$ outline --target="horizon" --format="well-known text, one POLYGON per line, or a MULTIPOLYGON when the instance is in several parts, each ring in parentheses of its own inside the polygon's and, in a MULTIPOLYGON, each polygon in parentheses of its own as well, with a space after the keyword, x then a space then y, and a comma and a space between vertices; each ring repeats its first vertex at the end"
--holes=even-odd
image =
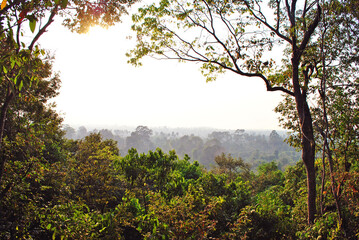
POLYGON ((105 130, 115 131, 116 130, 120 130, 135 131, 135 129, 139 126, 144 126, 149 128, 150 129, 155 133, 159 131, 163 131, 168 130, 168 132, 178 131, 180 132, 182 131, 189 132, 192 130, 196 131, 211 132, 217 131, 222 132, 233 132, 237 130, 243 130, 247 133, 258 133, 256 132, 264 133, 268 133, 268 134, 273 131, 284 134, 289 132, 288 130, 282 129, 247 129, 243 128, 231 129, 225 129, 209 127, 201 126, 203 127, 179 127, 159 126, 155 126, 139 125, 135 126, 125 125, 99 125, 95 126, 78 125, 63 124, 63 127, 70 127, 77 131, 80 127, 85 127, 88 132, 90 133, 91 132, 105 130))
POLYGON ((122 23, 108 29, 95 28, 87 34, 80 34, 72 33, 55 22, 54 28, 45 34, 41 40, 41 45, 55 55, 54 64, 55 71, 59 72, 62 83, 59 94, 54 100, 58 112, 64 119, 64 124, 97 126, 101 125, 162 126, 193 128, 202 126, 218 129, 266 129, 283 130, 279 125, 278 116, 273 110, 283 98, 280 92, 267 92, 265 85, 260 79, 250 78, 244 78, 229 72, 219 75, 216 81, 206 83, 205 77, 200 73, 199 65, 167 60, 160 61, 150 58, 144 59, 142 67, 135 67, 127 63, 126 53, 134 46, 134 42, 126 36, 133 34, 129 31, 129 21, 125 19, 122 23))

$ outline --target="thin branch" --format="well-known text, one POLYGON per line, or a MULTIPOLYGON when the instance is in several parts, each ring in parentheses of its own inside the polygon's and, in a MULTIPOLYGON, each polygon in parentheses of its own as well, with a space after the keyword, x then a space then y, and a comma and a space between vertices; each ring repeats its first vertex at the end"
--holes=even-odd
MULTIPOLYGON (((273 87, 271 83, 264 75, 260 73, 256 73, 246 72, 242 71, 236 63, 235 68, 229 67, 224 63, 208 58, 204 55, 199 52, 194 48, 193 44, 185 40, 173 31, 164 25, 160 25, 169 32, 173 34, 179 41, 188 46, 188 51, 177 50, 170 46, 169 47, 166 43, 166 47, 176 56, 170 56, 165 53, 162 53, 162 56, 168 59, 180 60, 194 62, 211 63, 217 65, 226 70, 231 71, 239 75, 249 77, 256 77, 261 78, 264 82, 266 86, 267 91, 281 91, 292 96, 294 96, 293 92, 283 87, 278 87, 280 86, 273 87), (193 51, 193 54, 190 54, 190 51, 193 51)), ((235 56, 232 54, 224 42, 219 38, 214 30, 214 20, 209 4, 205 2, 209 15, 206 15, 211 22, 210 30, 204 23, 203 25, 192 17, 188 15, 187 16, 191 23, 207 32, 211 36, 215 39, 215 43, 219 44, 223 49, 229 58, 231 58, 234 63, 236 62, 235 56)), ((220 14, 221 18, 223 22, 227 27, 230 32, 235 38, 237 42, 237 47, 239 44, 234 33, 231 28, 231 24, 220 14)), ((271 25, 270 27, 274 32, 275 30, 271 25)), ((291 40, 287 38, 288 42, 291 40)), ((282 37, 286 38, 285 36, 282 37)))
MULTIPOLYGON (((223 23, 225 24, 228 30, 235 40, 236 45, 237 47, 237 51, 241 50, 240 49, 240 46, 235 33, 233 30, 234 29, 230 22, 225 18, 223 16, 221 12, 219 14, 223 23)), ((230 53, 228 52, 231 59, 237 70, 239 70, 239 67, 237 63, 237 58, 230 53)), ((239 51, 238 54, 240 54, 239 51)))
POLYGON ((57 4, 52 11, 47 22, 39 31, 34 38, 29 46, 29 50, 32 50, 35 44, 41 36, 41 35, 45 33, 47 29, 52 23, 54 20, 55 15, 57 14, 58 6, 57 4))
POLYGON ((279 31, 280 19, 280 0, 277 0, 277 22, 276 31, 280 32, 279 31))
MULTIPOLYGON (((160 26, 162 26, 169 32, 173 34, 178 40, 186 45, 188 45, 191 50, 196 54, 203 58, 207 58, 206 57, 196 50, 193 46, 193 44, 187 41, 182 38, 175 32, 163 25, 160 26)), ((174 50, 173 48, 168 45, 166 45, 169 49, 174 50)))
POLYGON ((303 23, 304 33, 307 29, 306 28, 306 21, 305 17, 307 12, 307 0, 305 0, 304 7, 303 6, 303 11, 302 15, 303 23))
POLYGON ((244 4, 245 2, 247 8, 255 18, 263 24, 273 32, 279 37, 288 42, 291 44, 292 44, 292 40, 281 33, 280 33, 278 25, 276 28, 275 28, 268 23, 267 21, 262 19, 258 16, 255 13, 247 1, 244 1, 244 4))
POLYGON ((215 30, 213 22, 214 22, 213 19, 212 13, 210 8, 207 2, 208 1, 204 1, 205 4, 207 8, 209 14, 210 20, 209 18, 211 26, 214 36, 215 34, 215 30))
MULTIPOLYGON (((16 52, 19 53, 20 47, 21 46, 20 39, 21 21, 17 26, 16 36, 16 40, 18 47, 17 46, 16 52)), ((16 22, 18 21, 16 16, 16 22)))
POLYGON ((308 29, 305 33, 302 41, 299 47, 300 55, 302 54, 308 43, 311 36, 314 32, 314 31, 318 25, 320 20, 321 14, 321 8, 318 3, 316 16, 315 18, 308 28, 308 29))
MULTIPOLYGON (((291 15, 293 18, 294 22, 295 23, 295 16, 296 8, 297 0, 292 0, 291 9, 291 15)), ((296 25, 294 23, 294 26, 296 25)))
POLYGON ((291 23, 292 28, 294 25, 295 27, 295 19, 291 13, 291 8, 289 3, 288 0, 284 1, 286 2, 286 6, 288 17, 291 23))

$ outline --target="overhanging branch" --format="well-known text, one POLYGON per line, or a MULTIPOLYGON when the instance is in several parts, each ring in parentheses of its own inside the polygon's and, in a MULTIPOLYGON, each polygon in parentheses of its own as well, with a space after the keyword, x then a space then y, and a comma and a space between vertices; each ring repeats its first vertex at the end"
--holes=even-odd
POLYGON ((51 25, 54 20, 55 15, 57 14, 58 6, 57 4, 52 11, 46 24, 41 28, 34 38, 29 46, 29 49, 31 52, 35 44, 41 36, 42 34, 46 32, 47 28, 51 25))

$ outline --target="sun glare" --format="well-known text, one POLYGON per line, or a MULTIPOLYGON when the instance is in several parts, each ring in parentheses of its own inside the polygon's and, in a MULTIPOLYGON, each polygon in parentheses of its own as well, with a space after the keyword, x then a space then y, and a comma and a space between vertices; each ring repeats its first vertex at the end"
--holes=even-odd
POLYGON ((96 64, 97 67, 105 67, 101 65, 106 63, 108 64, 114 61, 115 54, 116 50, 115 51, 116 47, 121 40, 119 38, 118 29, 108 28, 107 29, 100 26, 93 26, 82 38, 81 44, 81 48, 84 52, 83 56, 85 56, 83 63, 88 66, 88 61, 92 62, 92 64, 96 64))
POLYGON ((103 34, 109 31, 109 29, 107 28, 102 27, 98 25, 94 25, 96 26, 92 26, 87 34, 90 36, 95 36, 99 34, 103 34))
MULTIPOLYGON (((198 70, 198 66, 170 61, 158 61, 148 58, 143 60, 143 66, 139 68, 129 65, 125 53, 135 45, 133 39, 125 38, 132 33, 127 25, 119 25, 107 29, 100 26, 92 26, 88 33, 72 35, 66 32, 49 40, 57 50, 56 61, 57 68, 61 71, 62 83, 61 93, 57 99, 58 109, 66 114, 66 122, 70 124, 91 125, 103 123, 103 124, 165 126, 198 126, 202 125, 229 128, 249 126, 255 121, 257 115, 262 116, 262 110, 253 106, 255 99, 263 99, 265 94, 256 96, 243 88, 243 84, 250 84, 249 81, 240 81, 234 76, 226 78, 222 76, 217 82, 206 84, 203 77, 198 70), (249 122, 237 115, 244 112, 251 117, 249 122), (244 104, 242 99, 252 103, 249 110, 248 104, 244 104), (67 38, 63 38, 66 33, 67 38)), ((262 101, 258 106, 271 101, 269 98, 262 101)), ((264 109, 274 109, 274 104, 264 109)), ((262 84, 258 80, 253 83, 262 84)), ((267 124, 276 125, 267 121, 267 124)), ((271 100, 274 94, 270 94, 271 100)))
POLYGON ((106 41, 111 33, 111 29, 106 29, 100 26, 94 26, 90 28, 89 32, 85 34, 85 41, 90 43, 93 44, 98 44, 103 45, 102 42, 106 41))

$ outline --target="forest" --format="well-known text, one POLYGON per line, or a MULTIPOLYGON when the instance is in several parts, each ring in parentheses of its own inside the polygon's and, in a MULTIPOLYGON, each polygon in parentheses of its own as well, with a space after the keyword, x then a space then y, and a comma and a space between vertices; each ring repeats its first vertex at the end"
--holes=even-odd
POLYGON ((359 28, 358 1, 354 0, 241 0, 237 1, 227 0, 160 0, 152 4, 133 1, 101 0, 97 1, 75 0, 1 0, 0 9, 0 239, 260 239, 359 239, 359 68, 359 28), (152 57, 199 63, 206 81, 214 81, 219 74, 229 71, 237 75, 262 81, 269 92, 282 92, 284 100, 274 110, 280 114, 279 124, 289 133, 285 136, 271 130, 268 135, 250 133, 242 129, 231 131, 213 131, 204 136, 159 132, 155 132, 147 126, 139 126, 133 131, 111 130, 88 131, 84 126, 76 130, 63 124, 63 118, 55 109, 54 99, 61 90, 61 76, 52 69, 55 60, 46 49, 42 49, 38 42, 58 16, 70 31, 85 33, 92 25, 110 26, 121 22, 121 16, 135 5, 139 8, 132 16, 132 29, 136 34, 136 46, 128 52, 129 64, 140 65, 143 58, 152 57), (281 64, 270 58, 274 48, 282 53, 281 64))
POLYGON ((146 153, 149 151, 155 151, 158 147, 165 152, 175 150, 177 155, 182 159, 186 154, 193 160, 195 160, 205 167, 209 169, 215 164, 214 158, 223 153, 242 158, 245 162, 249 163, 254 171, 260 163, 276 161, 280 169, 284 171, 286 167, 294 165, 300 158, 301 154, 299 150, 291 146, 284 141, 287 135, 287 132, 272 130, 246 130, 242 129, 232 130, 224 130, 200 128, 172 128, 164 127, 162 128, 156 127, 152 129, 146 126, 138 126, 135 128, 126 127, 113 130, 107 129, 96 130, 98 129, 88 130, 85 126, 81 126, 75 129, 66 124, 63 129, 67 139, 81 139, 93 133, 99 133, 105 139, 111 139, 116 141, 121 156, 126 155, 129 149, 134 148, 140 153, 146 153))

